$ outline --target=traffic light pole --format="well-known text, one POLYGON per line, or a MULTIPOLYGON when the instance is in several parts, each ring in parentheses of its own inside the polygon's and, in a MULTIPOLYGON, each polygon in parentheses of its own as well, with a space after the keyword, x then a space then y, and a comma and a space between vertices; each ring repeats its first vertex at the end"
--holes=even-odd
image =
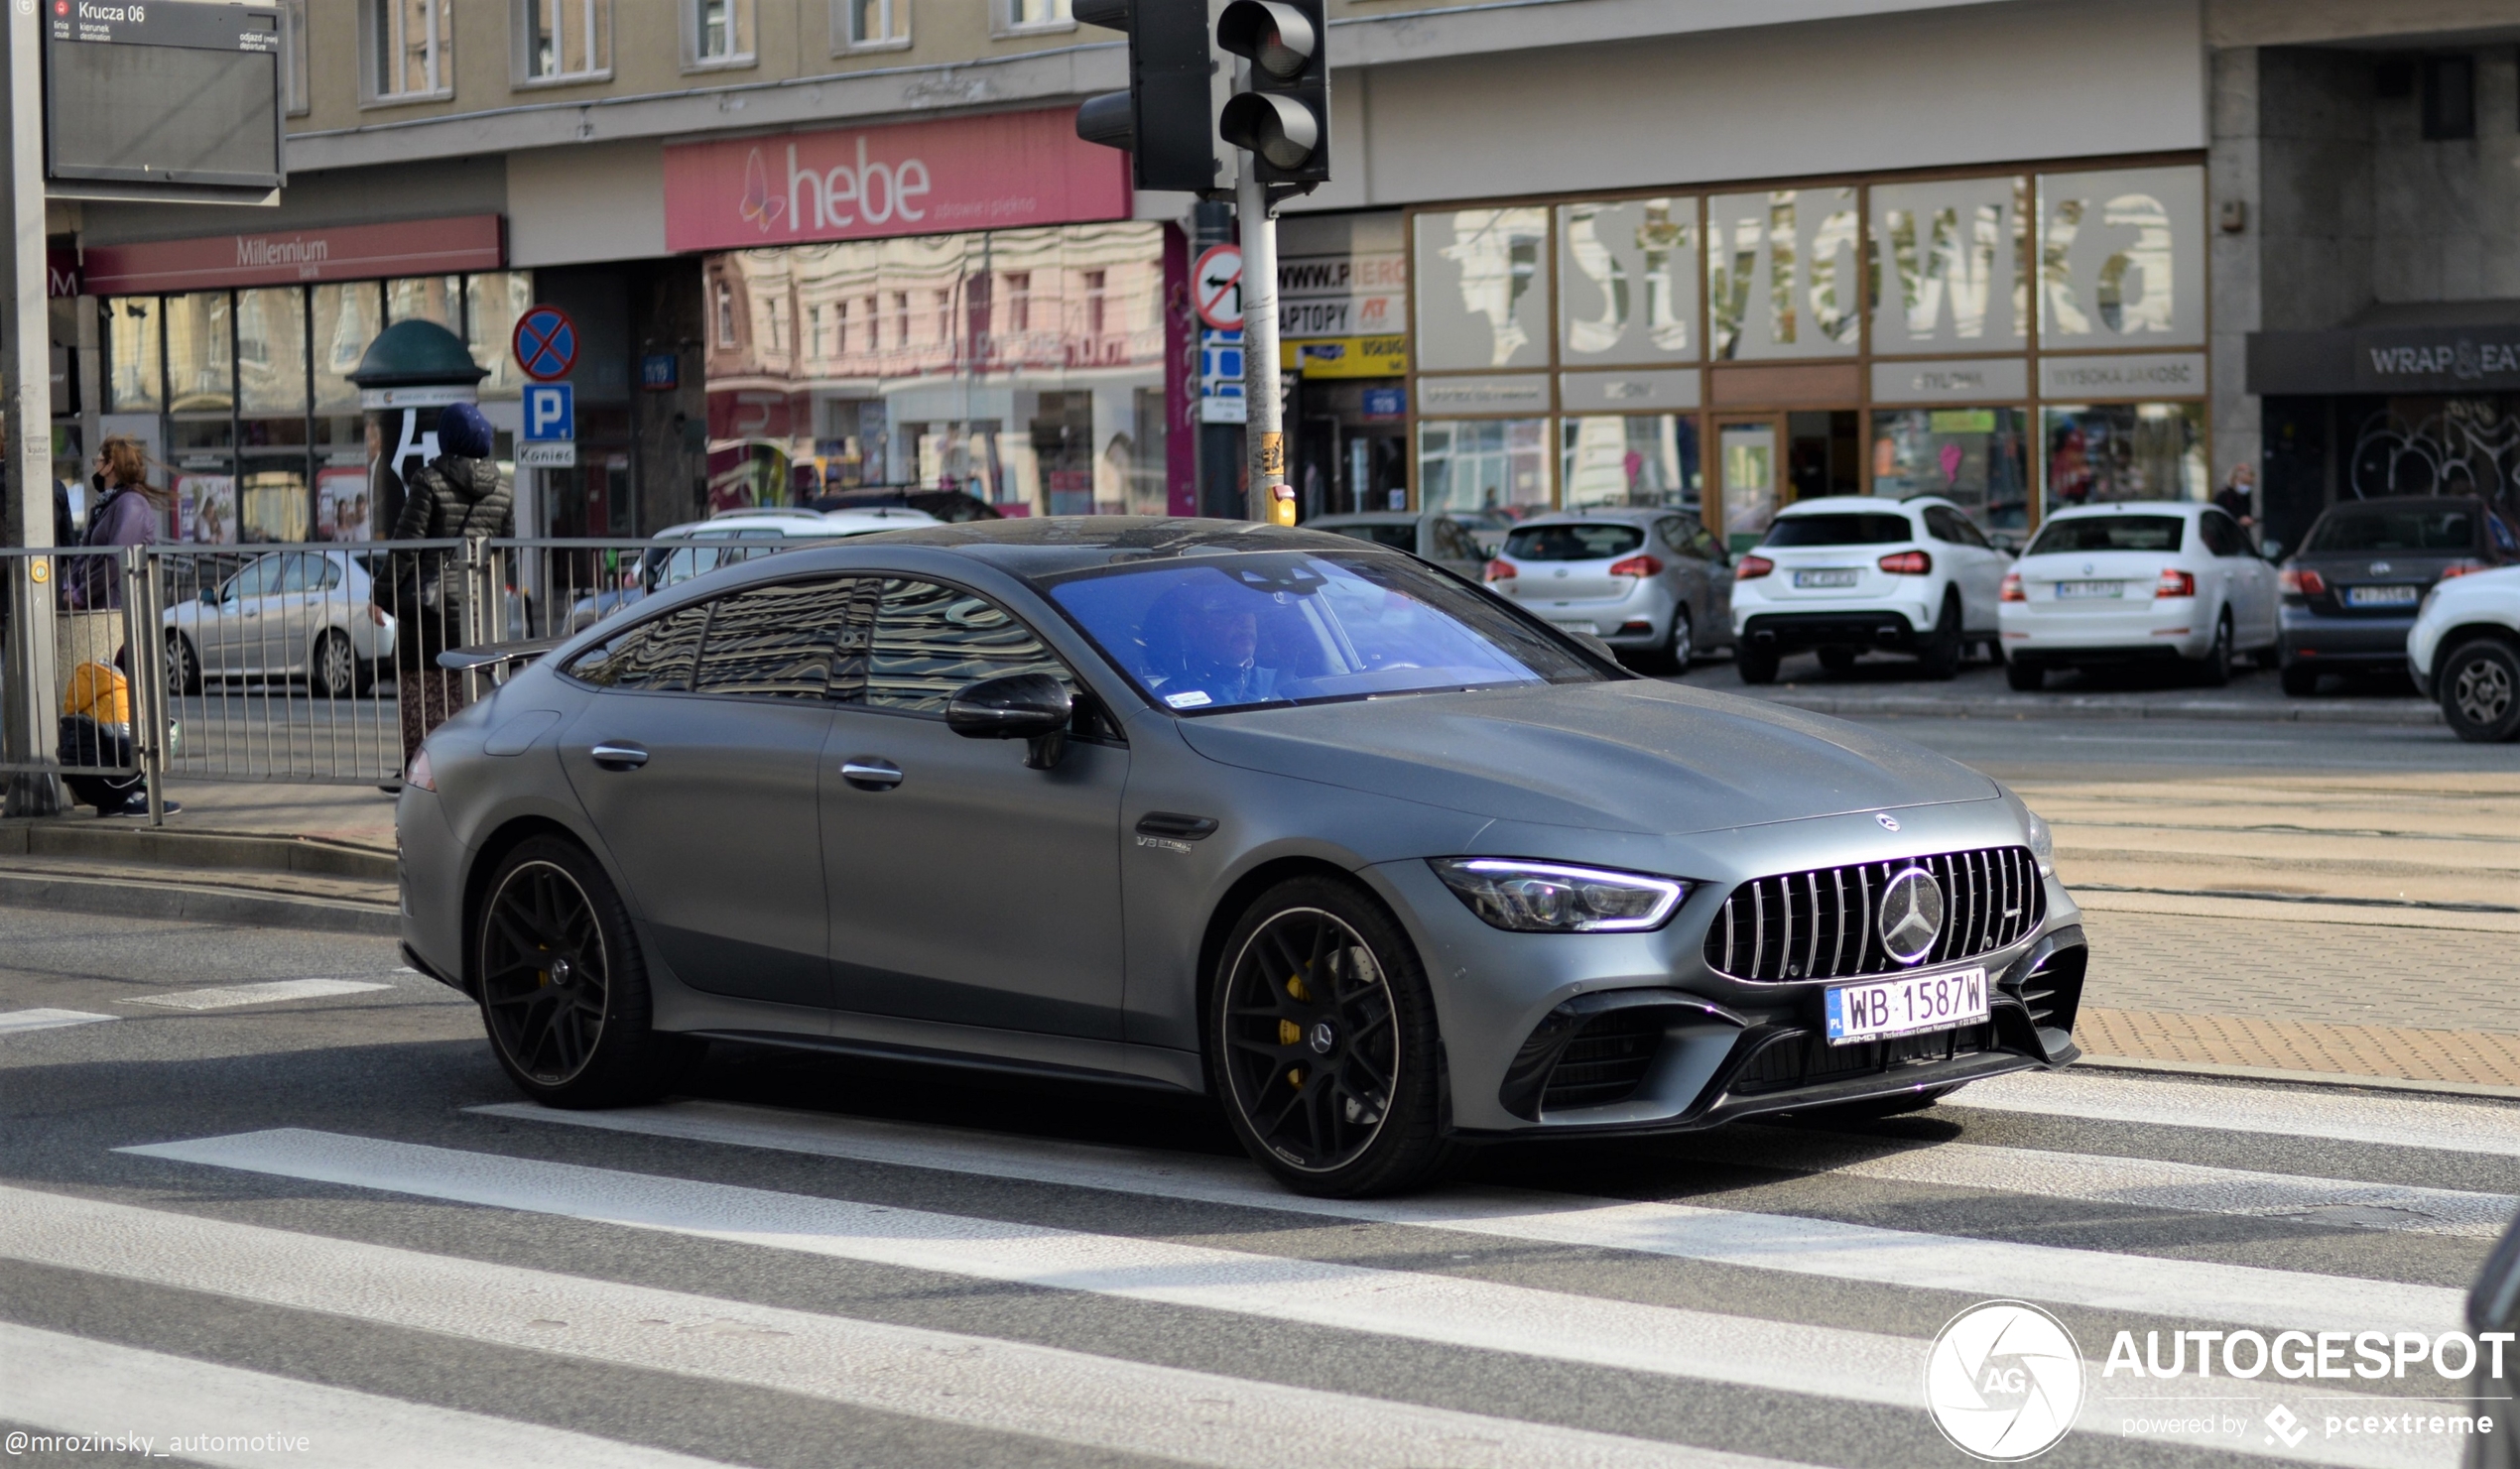
POLYGON ((1247 515, 1253 520, 1292 526, 1294 505, 1287 481, 1282 412, 1276 230, 1266 184, 1258 178, 1251 151, 1237 153, 1237 209, 1242 260, 1241 302, 1243 316, 1248 480, 1247 515))
MULTIPOLYGON (((0 63, 5 63, 10 130, 0 157, 0 209, 7 216, 0 237, 0 289, 7 292, 0 321, 0 429, 6 432, 4 539, 11 546, 41 550, 53 546, 50 369, 41 60, 39 50, 48 7, 21 3, 0 10, 0 63)), ((0 758, 15 766, 50 764, 56 721, 54 587, 46 558, 0 568, 0 596, 9 600, 4 670, 0 672, 0 758)), ((12 817, 58 814, 66 804, 60 779, 47 771, 18 771, 5 775, 6 796, 0 812, 12 817)))

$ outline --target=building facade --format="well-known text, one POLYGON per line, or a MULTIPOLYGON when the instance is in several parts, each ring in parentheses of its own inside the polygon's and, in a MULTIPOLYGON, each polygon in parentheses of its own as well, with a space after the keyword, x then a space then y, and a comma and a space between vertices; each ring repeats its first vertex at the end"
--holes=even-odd
MULTIPOLYGON (((1738 544, 1793 498, 1828 493, 1951 494, 1993 532, 2025 533, 2058 505, 2196 497, 2252 465, 2265 535, 2291 542, 2335 499, 2457 486, 2507 497, 2520 451, 2520 25, 2497 0, 1570 0, 1474 7, 1331 0, 1334 183, 1286 206, 1279 285, 1294 467, 1304 513, 1413 505, 1510 517, 1586 504, 1688 505, 1738 544)), ((361 449, 346 365, 390 321, 429 314, 473 345, 493 421, 514 431, 522 381, 505 339, 526 306, 558 304, 578 325, 576 465, 523 472, 527 527, 555 535, 642 534, 715 510, 900 487, 966 491, 1004 514, 1182 513, 1239 503, 1234 454, 1197 447, 1236 419, 1239 338, 1198 321, 1191 269, 1209 238, 1190 196, 1132 192, 1123 160, 1072 138, 1075 102, 1123 83, 1124 49, 1049 0, 307 0, 290 6, 291 183, 277 207, 59 206, 62 447, 140 431, 179 477, 185 537, 285 540, 369 533, 350 492, 361 449)))

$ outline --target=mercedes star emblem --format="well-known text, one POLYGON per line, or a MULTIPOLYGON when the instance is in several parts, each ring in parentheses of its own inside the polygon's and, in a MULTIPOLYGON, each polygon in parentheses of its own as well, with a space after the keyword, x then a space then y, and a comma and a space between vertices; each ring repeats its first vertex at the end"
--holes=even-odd
POLYGON ((1930 952, 1940 934, 1945 918, 1945 897, 1937 879, 1923 868, 1912 866, 1890 878, 1876 917, 1877 929, 1888 953, 1902 964, 1915 964, 1930 952))
POLYGON ((1887 831, 1896 832, 1902 829, 1899 822, 1893 815, 1883 812, 1876 813, 1875 820, 1887 831))
POLYGON ((2391 562, 2384 560, 2380 560, 2370 563, 2369 574, 2377 576, 2390 574, 2393 568, 2391 562))

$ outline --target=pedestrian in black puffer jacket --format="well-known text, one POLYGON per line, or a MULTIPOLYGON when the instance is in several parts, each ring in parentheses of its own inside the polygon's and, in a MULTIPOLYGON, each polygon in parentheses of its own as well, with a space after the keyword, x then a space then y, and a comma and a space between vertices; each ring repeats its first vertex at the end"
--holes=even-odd
MULTIPOLYGON (((436 550, 395 553, 391 583, 398 626, 398 673, 406 767, 428 733, 463 704, 461 677, 436 667, 437 653, 460 644, 467 602, 472 594, 456 551, 436 550)), ((442 410, 437 429, 441 455, 407 477, 405 502, 390 538, 399 541, 505 537, 513 534, 513 492, 494 462, 492 428, 473 405, 459 403, 442 410)))

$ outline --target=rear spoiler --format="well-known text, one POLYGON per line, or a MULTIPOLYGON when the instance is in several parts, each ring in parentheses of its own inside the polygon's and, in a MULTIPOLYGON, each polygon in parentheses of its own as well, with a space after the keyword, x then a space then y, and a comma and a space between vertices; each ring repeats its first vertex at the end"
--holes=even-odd
POLYGON ((437 655, 436 662, 441 669, 458 673, 483 671, 514 663, 536 660, 567 640, 563 637, 555 636, 496 644, 475 648, 443 651, 437 655))

